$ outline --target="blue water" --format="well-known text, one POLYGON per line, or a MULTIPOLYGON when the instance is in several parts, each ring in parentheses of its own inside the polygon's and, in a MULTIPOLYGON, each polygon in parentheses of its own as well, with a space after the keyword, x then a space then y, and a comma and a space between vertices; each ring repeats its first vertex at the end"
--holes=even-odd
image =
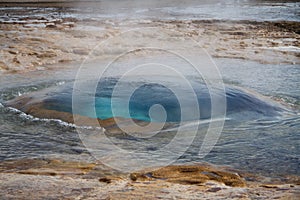
MULTIPOLYGON (((100 81, 98 85, 94 100, 95 104, 96 116, 93 112, 94 107, 90 107, 90 99, 84 96, 94 95, 83 93, 83 97, 80 97, 81 107, 77 109, 77 114, 94 118, 105 119, 116 117, 129 118, 146 121, 163 122, 165 121, 170 122, 191 121, 203 119, 209 119, 211 116, 211 95, 215 98, 219 98, 223 95, 221 90, 215 90, 210 92, 204 83, 193 81, 192 83, 193 91, 189 91, 188 88, 180 88, 179 94, 185 102, 185 106, 181 105, 176 96, 170 89, 160 84, 142 83, 135 83, 141 85, 130 97, 129 104, 126 103, 126 90, 124 93, 113 95, 114 86, 118 82, 118 78, 107 78, 100 81), (161 119, 161 112, 150 117, 149 111, 152 106, 157 104, 161 105, 165 110, 167 116, 166 119, 161 119), (195 108, 189 98, 195 93, 197 98, 199 109, 195 108), (195 118, 197 111, 200 115, 199 118, 195 118), (112 101, 113 102, 114 113, 112 110, 112 101)), ((239 115, 238 120, 247 120, 263 118, 275 118, 281 115, 288 110, 279 105, 274 102, 268 102, 255 95, 237 88, 227 86, 225 94, 226 98, 226 117, 236 116, 239 115)), ((46 109, 62 111, 72 113, 72 93, 73 91, 72 84, 66 84, 64 89, 52 94, 44 99, 46 109)), ((127 84, 132 86, 134 83, 123 83, 125 89, 127 84)))
MULTIPOLYGON (((207 124, 203 124, 196 139, 185 154, 181 156, 178 162, 200 162, 205 161, 222 165, 226 164, 255 173, 274 176, 289 175, 300 175, 300 134, 300 118, 299 113, 300 91, 299 66, 280 64, 276 65, 268 64, 262 64, 246 60, 226 59, 215 59, 226 83, 227 117, 221 136, 214 148, 203 160, 198 157, 199 147, 202 142, 201 133, 207 128, 207 124), (263 98, 247 90, 247 87, 269 98, 263 98), (270 97, 281 101, 275 103, 270 97)), ((129 4, 127 0, 117 4, 113 1, 102 1, 100 5, 92 7, 87 4, 82 4, 77 6, 71 5, 63 7, 55 5, 38 7, 32 4, 25 7, 0 7, 0 21, 4 23, 16 22, 21 23, 33 23, 42 24, 53 19, 74 18, 79 21, 88 19, 97 20, 110 23, 131 20, 195 20, 210 19, 233 20, 270 21, 278 20, 299 21, 299 2, 295 1, 220 1, 143 1, 138 4, 129 4)), ((65 159, 71 159, 87 161, 91 158, 81 141, 74 127, 56 120, 38 119, 4 106, 0 106, 0 160, 40 157, 61 157, 65 159)), ((153 116, 150 120, 149 111, 151 105, 160 104, 165 106, 168 122, 177 122, 183 113, 179 112, 178 102, 172 92, 161 85, 146 84, 133 94, 129 104, 129 115, 125 111, 124 102, 121 95, 111 98, 112 88, 118 79, 104 79, 98 86, 96 95, 92 102, 85 102, 86 96, 82 95, 82 106, 77 114, 104 119, 114 116, 118 116, 148 121, 161 121, 160 116, 153 116), (111 99, 116 103, 117 113, 111 113, 111 99), (95 102, 96 116, 88 105, 95 102)), ((76 69, 69 70, 62 69, 57 71, 41 71, 30 73, 0 75, 0 103, 4 104, 6 100, 10 100, 24 93, 35 96, 34 92, 43 93, 45 108, 72 113, 72 90, 76 69), (47 92, 42 90, 46 88, 47 92)), ((157 149, 172 139, 174 135, 172 131, 165 130, 162 134, 148 140, 131 138, 126 136, 114 136, 110 139, 121 148, 139 151, 147 153, 157 149)), ((201 82, 195 82, 193 86, 200 106, 200 120, 210 119, 211 104, 207 89, 201 82)), ((186 97, 189 92, 181 87, 181 96, 186 97)), ((196 118, 184 118, 188 121, 196 118)))
MULTIPOLYGON (((300 98, 296 92, 299 84, 298 72, 299 68, 294 65, 264 65, 253 62, 242 62, 247 67, 240 67, 241 60, 221 59, 217 61, 226 79, 227 118, 221 136, 212 151, 203 160, 198 157, 199 147, 202 142, 203 131, 207 130, 207 124, 202 124, 198 135, 188 150, 178 161, 183 163, 208 161, 215 164, 228 165, 252 172, 270 176, 278 176, 290 174, 299 175, 300 163, 299 150, 300 152, 299 135, 300 117, 297 113, 298 109, 292 107, 281 105, 277 102, 245 90, 245 87, 251 88, 264 94, 271 94, 275 97, 284 95, 284 99, 288 99, 287 103, 297 107, 300 98), (255 80, 257 72, 261 75, 268 74, 265 79, 255 80), (295 72, 286 75, 287 70, 295 72), (291 98, 296 100, 290 101, 291 98)), ((92 159, 82 144, 74 127, 65 125, 58 121, 29 118, 23 112, 17 112, 6 107, 0 107, 1 160, 34 157, 58 157, 66 159, 85 160, 92 159)), ((39 93, 49 109, 54 109, 68 112, 72 112, 71 94, 76 70, 63 70, 62 71, 42 72, 44 71, 19 75, 7 75, 1 78, 1 99, 2 103, 24 93, 37 97, 39 93)), ((153 103, 173 101, 176 108, 176 101, 172 93, 160 85, 145 85, 134 94, 130 105, 131 117, 150 121, 147 108, 153 103), (140 107, 139 102, 143 101, 147 106, 140 107), (132 112, 137 110, 141 112, 132 112)), ((148 140, 136 139, 125 136, 112 136, 111 140, 121 148, 133 150, 137 150, 142 153, 152 151, 167 143, 174 136, 172 131, 164 130, 161 134, 148 140)), ((110 108, 111 93, 117 79, 108 78, 102 80, 98 86, 97 94, 93 100, 96 104, 98 117, 108 118, 112 116, 110 108)), ((208 116, 203 115, 205 109, 209 109, 210 101, 207 94, 207 89, 201 81, 195 81, 193 85, 198 96, 203 119, 208 116)), ((81 115, 97 117, 92 115, 90 110, 86 109, 86 104, 82 103, 81 115)), ((170 115, 168 121, 176 121, 180 115, 170 115)), ((173 113, 173 108, 167 107, 168 113, 173 113)), ((187 92, 182 88, 182 93, 187 92)), ((82 100, 86 99, 84 94, 82 100)))

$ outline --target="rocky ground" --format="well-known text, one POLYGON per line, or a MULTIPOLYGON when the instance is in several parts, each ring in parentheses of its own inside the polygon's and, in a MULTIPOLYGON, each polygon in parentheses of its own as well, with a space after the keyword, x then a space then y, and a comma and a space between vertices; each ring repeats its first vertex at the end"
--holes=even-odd
POLYGON ((200 164, 185 166, 170 166, 161 168, 145 170, 128 174, 122 174, 114 171, 100 164, 91 163, 69 162, 61 160, 41 159, 25 159, 21 160, 0 162, 0 172, 1 186, 0 195, 1 199, 229 199, 299 199, 300 195, 299 190, 299 179, 292 179, 284 184, 271 180, 262 180, 262 178, 246 173, 234 171, 224 167, 218 167, 205 164, 200 164))
MULTIPOLYGON (((134 28, 156 27, 163 33, 169 34, 167 40, 173 37, 182 37, 194 39, 202 47, 213 57, 219 57, 245 59, 253 60, 263 63, 281 63, 300 64, 299 22, 254 22, 244 21, 230 22, 210 20, 206 21, 148 21, 119 23, 110 21, 81 21, 71 18, 65 18, 52 21, 40 19, 40 20, 17 23, 12 23, 4 22, 0 23, 0 56, 1 54, 0 69, 1 73, 39 70, 58 67, 64 63, 79 62, 86 58, 96 45, 126 30, 134 28), (172 30, 171 35, 167 32, 172 30)), ((102 58, 106 56, 117 55, 123 52, 127 47, 121 43, 113 50, 103 50, 93 54, 93 58, 102 58)), ((136 37, 126 39, 134 41, 136 37)))

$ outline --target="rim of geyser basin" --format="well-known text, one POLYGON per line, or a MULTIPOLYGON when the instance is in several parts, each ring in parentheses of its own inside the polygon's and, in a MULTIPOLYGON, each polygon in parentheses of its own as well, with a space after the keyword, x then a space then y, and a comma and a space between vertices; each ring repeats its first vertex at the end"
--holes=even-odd
MULTIPOLYGON (((139 43, 129 47, 121 53, 116 56, 112 57, 111 61, 103 61, 106 63, 102 69, 98 67, 90 71, 87 66, 89 58, 95 50, 108 44, 112 50, 115 45, 110 43, 115 39, 120 38, 127 39, 126 34, 130 34, 140 30, 139 35, 144 34, 151 29, 152 33, 160 33, 161 28, 151 27, 138 28, 131 29, 110 37, 96 45, 82 63, 76 74, 72 95, 72 107, 73 113, 77 113, 76 111, 80 104, 79 98, 86 89, 83 85, 82 80, 86 80, 93 81, 92 87, 89 87, 91 94, 95 94, 99 81, 105 74, 108 69, 121 58, 130 55, 136 51, 148 50, 155 51, 162 51, 178 58, 197 72, 199 76, 203 79, 208 89, 211 100, 211 118, 210 123, 199 151, 199 157, 203 158, 210 152, 218 140, 222 132, 226 114, 226 105, 225 88, 222 77, 217 66, 207 52, 194 40, 180 35, 185 40, 180 40, 180 47, 185 47, 184 45, 188 41, 195 45, 202 50, 201 53, 197 52, 198 57, 203 59, 200 67, 197 57, 191 55, 183 49, 175 51, 160 46, 170 47, 174 47, 173 40, 161 40, 162 34, 157 37, 148 38, 147 45, 139 43), (95 80, 90 80, 91 74, 99 77, 95 80), (218 89, 218 94, 213 95, 212 90, 218 89), (212 120, 216 115, 220 120, 212 120)), ((140 152, 128 151, 120 148, 116 145, 105 135, 105 131, 100 125, 95 117, 95 122, 100 128, 97 133, 91 133, 84 129, 76 128, 79 136, 87 150, 99 161, 108 166, 121 171, 129 172, 138 170, 142 168, 153 166, 166 166, 177 160, 189 147, 192 143, 197 133, 199 124, 193 131, 189 133, 191 137, 186 137, 185 133, 180 131, 180 125, 176 134, 166 146, 158 148, 156 151, 148 152, 146 156, 140 152), (166 154, 160 161, 154 156, 160 156, 166 154), (96 139, 102 142, 95 145, 96 139), (172 150, 172 147, 176 147, 176 150, 172 150)), ((92 104, 88 105, 96 116, 94 95, 89 95, 86 97, 91 99, 92 104)), ((73 114, 74 124, 80 124, 80 118, 73 114)), ((179 69, 170 68, 180 74, 179 69)), ((173 33, 179 33, 173 30, 167 30, 173 33)), ((190 81, 182 75, 185 81, 190 81)), ((195 101, 199 108, 199 102, 195 101)), ((136 125, 134 121, 131 118, 130 120, 136 125)), ((117 120, 116 123, 119 127, 117 120)), ((195 91, 193 93, 195 97, 195 91)))

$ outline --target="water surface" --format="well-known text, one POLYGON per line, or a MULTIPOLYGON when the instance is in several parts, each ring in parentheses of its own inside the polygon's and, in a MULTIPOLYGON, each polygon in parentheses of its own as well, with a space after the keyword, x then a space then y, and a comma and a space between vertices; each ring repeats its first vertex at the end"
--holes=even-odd
POLYGON ((42 22, 48 20, 55 20, 69 17, 81 20, 90 19, 99 20, 118 20, 123 21, 130 20, 140 20, 144 19, 151 20, 204 20, 208 19, 225 20, 240 20, 263 21, 278 21, 282 20, 295 21, 299 21, 299 14, 300 3, 297 1, 271 1, 231 0, 221 1, 223 0, 203 1, 194 0, 186 1, 173 1, 169 0, 165 1, 127 1, 115 1, 104 0, 95 2, 38 4, 24 4, 20 6, 13 5, 0 8, 0 21, 5 22, 24 22, 28 23, 28 20, 34 22, 42 22))
MULTIPOLYGON (((215 164, 228 165, 241 169, 270 176, 279 176, 289 174, 299 175, 300 158, 299 153, 299 131, 300 123, 299 108, 299 93, 295 93, 299 87, 291 87, 299 85, 298 66, 292 65, 264 65, 254 62, 243 62, 246 67, 240 67, 240 60, 224 59, 216 59, 218 64, 223 73, 226 84, 230 87, 236 86, 255 90, 269 97, 261 99, 266 103, 273 105, 270 99, 280 97, 284 107, 290 110, 290 112, 271 118, 256 114, 248 115, 243 114, 239 115, 230 115, 226 122, 219 141, 210 153, 201 160, 198 155, 208 123, 201 124, 197 137, 188 150, 177 162, 198 162, 207 161, 215 164), (253 77, 238 75, 246 73, 255 75, 258 69, 260 74, 268 74, 271 78, 259 79, 259 81, 253 81, 253 77), (287 69, 294 72, 286 75, 287 69), (279 77, 289 77, 284 79, 279 77)), ((88 153, 82 144, 74 127, 60 121, 32 118, 19 111, 5 107, 1 107, 1 123, 0 127, 1 141, 1 160, 13 159, 25 157, 58 157, 66 159, 79 159, 84 161, 93 159, 88 153)), ((37 72, 30 74, 30 81, 23 78, 28 75, 10 75, 6 78, 1 79, 1 89, 2 103, 23 93, 28 93, 50 87, 61 88, 54 91, 59 91, 74 81, 76 70, 68 69, 54 72, 55 76, 51 73, 37 72)), ((111 136, 112 141, 124 149, 135 150, 146 154, 168 143, 174 135, 172 131, 167 130, 150 140, 140 139, 124 136, 111 136)))
MULTIPOLYGON (((222 165, 227 164, 243 170, 270 176, 278 176, 291 174, 300 175, 300 132, 300 117, 299 113, 300 97, 300 69, 298 65, 277 64, 262 64, 246 60, 230 59, 215 59, 228 88, 240 88, 248 94, 252 94, 251 90, 261 94, 257 105, 266 105, 281 104, 287 112, 280 111, 278 115, 271 114, 272 118, 258 110, 264 110, 267 106, 257 107, 251 107, 248 101, 253 98, 240 98, 242 93, 235 90, 229 91, 235 101, 244 100, 241 105, 247 105, 257 112, 235 112, 227 117, 220 139, 211 152, 201 160, 198 155, 208 123, 203 123, 199 129, 199 133, 186 153, 177 161, 182 163, 207 161, 216 164, 222 165)), ((59 20, 65 18, 74 18, 78 20, 103 20, 117 22, 152 20, 199 20, 210 19, 233 20, 268 21, 286 20, 291 21, 299 21, 299 2, 295 1, 228 1, 134 1, 130 3, 126 1, 101 1, 93 6, 87 3, 81 4, 43 4, 38 6, 34 4, 19 6, 13 5, 0 7, 0 21, 4 23, 12 22, 23 23, 42 23, 59 20)), ((88 161, 93 159, 83 145, 73 125, 58 120, 34 118, 14 109, 3 106, 5 101, 10 100, 23 94, 39 91, 49 88, 56 88, 54 92, 48 94, 47 98, 56 102, 61 99, 64 103, 70 101, 70 91, 55 96, 58 92, 72 86, 77 70, 75 65, 56 71, 39 71, 31 73, 0 75, 0 86, 0 160, 40 157, 50 157, 88 161), (62 94, 66 94, 67 98, 63 101, 62 94)), ((175 133, 171 130, 165 130, 162 134, 150 140, 142 139, 135 139, 125 136, 111 136, 111 140, 117 145, 125 149, 138 150, 142 153, 153 152, 161 145, 168 143, 175 133)), ((146 112, 152 102, 146 85, 136 93, 137 103, 130 104, 135 111, 139 110, 143 113, 131 113, 133 117, 146 121, 150 119, 146 112), (140 95, 147 100, 145 106, 140 107, 138 102, 142 101, 140 95)), ((106 119, 112 116, 109 107, 109 98, 103 98, 104 94, 95 99, 98 106, 97 117, 106 119)), ((176 106, 172 93, 165 88, 152 84, 152 89, 159 90, 163 97, 173 97, 164 99, 166 106, 170 106, 170 100, 176 106)), ((48 104, 48 108, 71 112, 71 107, 54 105, 48 104)), ((178 116, 172 114, 167 120, 171 122, 178 121, 178 116)), ((232 108, 240 102, 235 102, 232 108)), ((89 110, 85 115, 90 116, 89 110)), ((205 120, 207 116, 199 120, 205 120)))

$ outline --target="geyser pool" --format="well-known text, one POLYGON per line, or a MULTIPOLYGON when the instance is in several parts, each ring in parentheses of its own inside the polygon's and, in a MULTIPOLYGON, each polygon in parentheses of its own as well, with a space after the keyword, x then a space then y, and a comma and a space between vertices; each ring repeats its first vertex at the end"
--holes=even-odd
MULTIPOLYGON (((80 108, 76 108, 77 114, 93 118, 106 119, 114 117, 130 118, 139 120, 161 122, 160 111, 150 117, 149 112, 153 105, 160 105, 165 109, 166 119, 167 122, 180 122, 181 120, 188 121, 203 119, 207 119, 211 117, 211 96, 218 98, 222 95, 222 91, 217 90, 209 91, 204 83, 197 81, 192 81, 193 92, 184 87, 179 89, 181 97, 185 102, 185 106, 182 106, 174 92, 163 85, 144 82, 126 82, 122 83, 125 88, 137 84, 141 85, 130 96, 129 104, 124 100, 128 95, 125 90, 117 94, 113 94, 114 88, 119 79, 110 77, 102 79, 98 84, 95 94, 90 93, 88 89, 81 94, 79 98, 80 104, 80 108), (199 109, 191 106, 189 96, 196 95, 199 107, 199 109), (199 112, 200 114, 198 119, 193 118, 193 112, 199 112), (95 104, 95 112, 91 106, 95 104), (93 98, 86 98, 92 94, 93 98), (92 103, 90 99, 94 99, 92 103), (112 109, 112 101, 114 106, 112 109), (182 118, 183 113, 185 117, 182 118)), ((265 117, 266 118, 279 116, 285 109, 279 106, 265 100, 249 92, 239 89, 231 87, 226 87, 225 91, 226 101, 226 116, 238 120, 247 120, 265 117)), ((43 99, 45 108, 49 110, 54 110, 72 113, 72 98, 73 86, 71 83, 65 85, 63 89, 56 93, 48 93, 47 97, 43 99)), ((89 87, 88 82, 86 87, 89 87)))

